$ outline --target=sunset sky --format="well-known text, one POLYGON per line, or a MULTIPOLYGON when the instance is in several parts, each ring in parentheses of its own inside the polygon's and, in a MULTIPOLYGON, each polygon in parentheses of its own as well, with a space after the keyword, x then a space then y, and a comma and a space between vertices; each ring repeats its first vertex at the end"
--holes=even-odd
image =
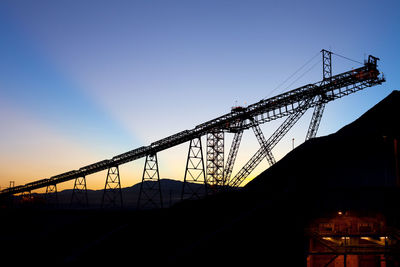
MULTIPOLYGON (((2 0, 0 6, 0 185, 3 190, 11 180, 20 185, 81 167, 150 143, 229 112, 233 105, 246 105, 300 86, 321 80, 322 74, 319 51, 324 48, 361 62, 370 54, 380 58, 379 67, 388 79, 384 85, 373 87, 328 104, 318 132, 318 136, 332 133, 354 120, 394 90, 400 90, 400 1, 219 1, 88 1, 44 1, 2 0), (277 88, 284 81, 311 58, 311 63, 288 82, 277 88), (309 69, 308 73, 296 81, 297 76, 309 69)), ((187 143, 158 154, 161 178, 183 179, 188 146, 187 143)), ((292 137, 297 145, 304 141, 312 111, 310 110, 273 151, 278 160, 292 148, 292 137)), ((123 188, 141 181, 144 158, 121 166, 121 181, 123 188)), ((251 130, 244 134, 234 173, 257 151, 259 146, 251 130)), ((333 70, 335 74, 361 66, 357 63, 333 55, 333 70)), ((104 188, 106 171, 87 177, 88 187, 94 189, 104 188)), ((265 136, 271 134, 281 121, 262 125, 265 136)), ((268 163, 264 160, 251 177, 268 167, 268 163)), ((225 149, 228 153, 232 136, 227 134, 225 149)), ((72 182, 67 182, 58 189, 72 188, 72 182)))

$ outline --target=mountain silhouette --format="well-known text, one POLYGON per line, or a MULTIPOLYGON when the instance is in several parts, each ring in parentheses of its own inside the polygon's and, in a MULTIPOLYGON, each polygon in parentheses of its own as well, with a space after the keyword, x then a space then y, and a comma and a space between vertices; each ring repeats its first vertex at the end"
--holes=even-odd
MULTIPOLYGON (((61 208, 101 208, 104 189, 94 190, 87 189, 88 205, 86 205, 84 195, 81 194, 71 202, 73 191, 73 189, 68 189, 57 192, 57 200, 54 195, 52 195, 50 201, 52 205, 61 208), (56 205, 56 199, 58 203, 56 205)), ((164 208, 165 207, 169 207, 178 202, 181 201, 181 197, 183 182, 171 179, 163 178, 165 179, 160 179, 161 193, 164 208)), ((140 182, 132 186, 121 188, 123 203, 123 208, 136 209, 140 190, 142 182, 140 182)), ((190 183, 190 188, 193 190, 198 190, 200 193, 204 187, 204 184, 190 183)), ((41 205, 45 205, 44 201, 47 195, 34 193, 35 198, 42 199, 41 205)), ((154 201, 160 206, 160 200, 158 196, 154 201)), ((146 181, 146 184, 157 182, 146 181)))

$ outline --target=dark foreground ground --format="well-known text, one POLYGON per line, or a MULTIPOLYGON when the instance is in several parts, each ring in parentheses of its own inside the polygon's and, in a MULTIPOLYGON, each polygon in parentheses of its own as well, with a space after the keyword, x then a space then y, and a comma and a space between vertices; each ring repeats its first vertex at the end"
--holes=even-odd
POLYGON ((366 191, 355 193, 346 191, 315 194, 311 197, 292 195, 267 196, 246 192, 235 192, 211 197, 201 201, 186 201, 169 209, 148 211, 120 210, 67 210, 22 208, 1 210, 1 229, 0 248, 3 261, 9 262, 49 265, 74 265, 117 264, 124 266, 131 265, 186 265, 245 264, 245 266, 257 266, 261 263, 265 266, 305 266, 305 252, 308 242, 304 235, 304 228, 310 220, 330 211, 335 212, 351 199, 354 206, 348 208, 366 213, 378 211, 387 215, 389 225, 400 227, 400 210, 394 202, 398 201, 398 192, 366 191), (368 197, 372 194, 383 201, 378 202, 368 197), (383 203, 394 203, 383 208, 383 203))
POLYGON ((290 251, 296 254, 295 259, 301 261, 303 250, 301 227, 296 221, 296 216, 286 214, 285 210, 268 208, 268 212, 262 211, 270 204, 262 203, 249 209, 241 204, 224 200, 216 206, 210 207, 212 200, 184 203, 171 209, 148 211, 118 210, 57 210, 35 209, 9 209, 1 210, 1 250, 3 259, 13 259, 19 263, 60 264, 102 264, 106 263, 135 265, 137 263, 146 263, 151 266, 157 264, 177 264, 187 265, 205 263, 257 263, 260 259, 269 263, 279 256, 279 249, 284 254, 290 251), (270 246, 279 247, 271 256, 265 255, 270 246), (285 236, 291 236, 291 242, 283 241, 285 236))
MULTIPOLYGON (((387 226, 400 229, 400 123, 400 92, 395 91, 354 122, 346 126, 334 134, 324 137, 311 139, 295 149, 248 184, 243 190, 215 195, 199 201, 185 201, 168 209, 147 211, 121 210, 62 210, 38 208, 0 209, 0 242, 1 260, 19 265, 25 263, 47 265, 94 265, 99 264, 143 266, 164 265, 217 265, 226 266, 230 264, 249 266, 304 266, 308 241, 304 234, 304 229, 313 219, 323 217, 327 214, 350 211, 367 216, 384 215, 387 226)), ((393 255, 392 266, 400 266, 400 253, 393 255)))

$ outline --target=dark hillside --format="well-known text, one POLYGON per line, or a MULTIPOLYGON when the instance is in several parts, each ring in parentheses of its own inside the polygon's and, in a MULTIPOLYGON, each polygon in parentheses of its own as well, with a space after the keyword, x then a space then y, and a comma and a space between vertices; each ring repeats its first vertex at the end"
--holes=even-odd
POLYGON ((395 91, 355 121, 341 129, 337 133, 307 141, 290 153, 275 165, 264 172, 246 186, 246 190, 255 191, 274 191, 278 190, 293 191, 301 190, 302 191, 344 188, 381 187, 396 187, 398 176, 397 166, 399 158, 397 152, 400 133, 400 92, 395 91))
MULTIPOLYGON (((219 253, 207 256, 205 261, 216 261, 221 263, 262 262, 267 266, 301 266, 305 263, 304 250, 308 240, 304 238, 304 228, 315 218, 340 211, 352 211, 372 217, 377 213, 386 215, 388 225, 400 227, 399 211, 400 193, 398 185, 399 168, 398 142, 400 135, 400 92, 395 91, 358 119, 337 132, 331 135, 310 140, 294 150, 273 166, 261 174, 251 182, 240 192, 223 193, 196 204, 197 220, 207 222, 202 217, 209 216, 211 222, 215 222, 215 230, 199 240, 186 256, 187 260, 197 256, 196 251, 207 250, 219 253), (225 218, 232 218, 225 222, 225 218)), ((190 209, 191 205, 183 203, 180 206, 181 212, 190 209)))
MULTIPOLYGON (((21 250, 21 240, 11 234, 4 236, 2 251, 11 258, 25 252, 29 256, 41 255, 42 251, 47 251, 47 262, 94 265, 99 264, 165 265, 182 266, 213 265, 274 266, 306 266, 306 252, 309 242, 305 234, 305 228, 316 218, 340 211, 355 211, 365 216, 373 216, 378 212, 386 217, 388 225, 400 228, 400 192, 398 184, 399 162, 398 150, 400 107, 400 93, 395 91, 354 122, 333 134, 311 140, 298 147, 273 166, 262 173, 241 190, 213 195, 201 200, 181 202, 168 209, 140 211, 127 210, 123 211, 110 210, 54 212, 44 210, 25 213, 14 211, 8 213, 14 220, 6 220, 8 229, 14 228, 19 215, 27 225, 41 226, 35 246, 24 245, 30 249, 21 250), (51 218, 62 223, 52 224, 51 218)), ((26 235, 21 233, 21 239, 26 235)))

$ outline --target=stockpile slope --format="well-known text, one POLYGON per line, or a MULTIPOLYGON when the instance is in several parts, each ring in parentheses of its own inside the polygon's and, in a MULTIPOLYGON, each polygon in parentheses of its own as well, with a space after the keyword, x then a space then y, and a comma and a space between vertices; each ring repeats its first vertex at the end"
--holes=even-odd
POLYGON ((323 194, 330 191, 353 191, 363 189, 378 189, 389 190, 395 188, 398 181, 398 168, 399 158, 397 150, 400 133, 400 91, 393 91, 392 93, 352 123, 344 127, 334 134, 309 140, 294 150, 273 166, 265 171, 247 185, 246 190, 256 192, 264 192, 275 193, 281 191, 288 192, 307 193, 309 197, 314 194, 323 194))

